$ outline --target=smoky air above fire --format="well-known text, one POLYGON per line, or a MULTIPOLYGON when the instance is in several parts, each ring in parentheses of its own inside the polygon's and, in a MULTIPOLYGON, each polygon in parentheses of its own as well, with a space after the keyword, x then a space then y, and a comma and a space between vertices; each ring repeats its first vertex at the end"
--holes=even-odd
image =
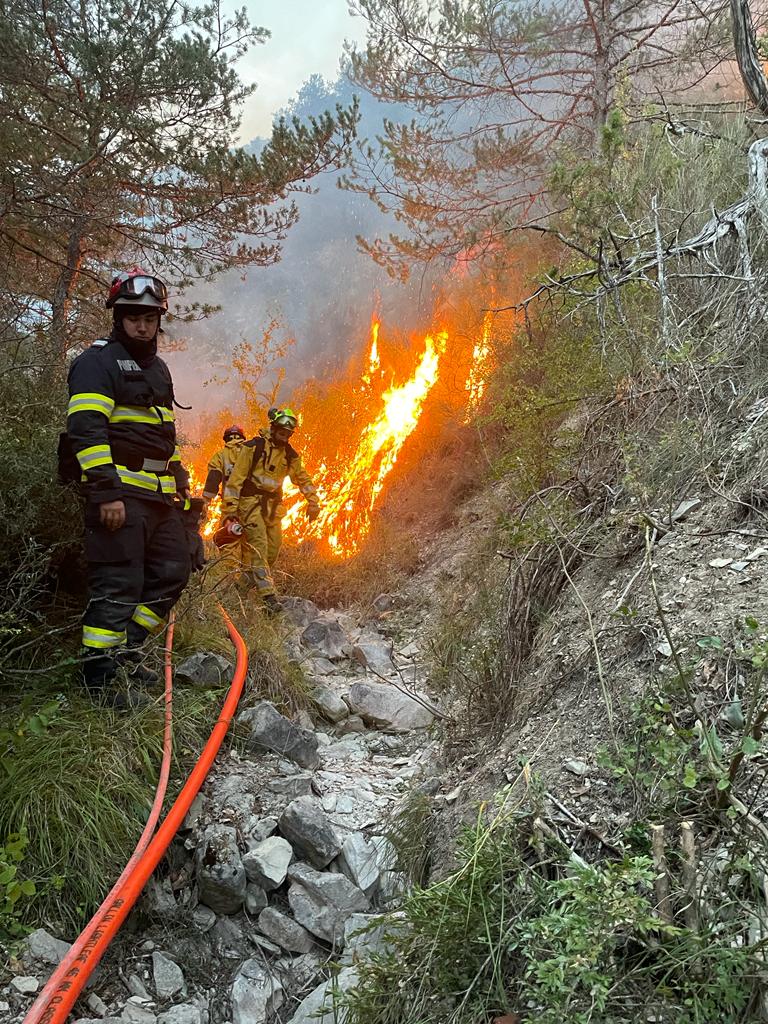
MULTIPOLYGON (((429 276, 417 276, 406 284, 393 280, 357 247, 357 235, 371 238, 395 230, 395 219, 386 216, 365 196, 338 188, 339 173, 330 172, 313 181, 313 193, 294 196, 301 217, 287 235, 278 264, 250 269, 244 274, 232 272, 206 285, 197 285, 186 299, 221 306, 221 311, 201 322, 169 326, 169 336, 186 341, 185 351, 168 353, 180 401, 198 411, 230 403, 236 409, 240 390, 231 366, 231 354, 242 342, 258 343, 272 319, 278 322, 274 340, 295 339, 281 362, 285 369, 283 390, 288 393, 307 380, 328 375, 346 363, 350 354, 365 347, 373 310, 405 332, 427 330, 435 298, 429 276)), ((305 117, 351 101, 354 88, 344 79, 331 86, 315 75, 307 81, 285 114, 305 117)), ((373 137, 380 129, 383 117, 411 116, 406 112, 364 96, 361 100, 360 138, 373 137)), ((258 148, 261 139, 250 144, 258 148)))

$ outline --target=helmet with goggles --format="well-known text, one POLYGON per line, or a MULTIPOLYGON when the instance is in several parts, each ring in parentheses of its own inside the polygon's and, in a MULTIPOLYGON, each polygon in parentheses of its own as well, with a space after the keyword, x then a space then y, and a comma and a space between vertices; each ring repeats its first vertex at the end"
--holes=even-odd
POLYGON ((288 408, 280 409, 274 408, 269 410, 268 417, 273 427, 282 427, 291 431, 295 430, 298 424, 298 416, 292 409, 288 408))
POLYGON ((118 307, 132 307, 154 309, 162 314, 168 312, 168 297, 166 285, 161 279, 150 274, 138 266, 117 275, 112 281, 105 305, 107 309, 118 307))

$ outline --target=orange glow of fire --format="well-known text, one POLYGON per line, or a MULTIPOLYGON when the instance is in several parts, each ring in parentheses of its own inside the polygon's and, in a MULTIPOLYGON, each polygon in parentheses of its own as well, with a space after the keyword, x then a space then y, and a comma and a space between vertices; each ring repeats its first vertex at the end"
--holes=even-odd
MULTIPOLYGON (((314 538, 324 540, 331 556, 348 557, 356 553, 370 528, 371 516, 386 479, 396 462, 404 444, 417 426, 424 402, 438 378, 440 357, 447 343, 447 333, 441 332, 425 338, 423 354, 411 376, 403 385, 389 387, 381 397, 381 410, 362 430, 353 456, 336 476, 322 465, 316 474, 315 481, 322 506, 319 518, 312 525, 303 517, 304 502, 294 489, 285 496, 291 504, 282 523, 287 535, 298 541, 314 538)), ((370 372, 379 366, 378 343, 378 325, 374 321, 368 364, 370 372)))
POLYGON ((380 326, 380 322, 374 319, 371 325, 371 342, 368 359, 368 372, 363 375, 363 381, 367 384, 371 384, 372 375, 380 368, 380 360, 378 350, 378 342, 380 326))
MULTIPOLYGON (((202 523, 200 529, 200 533, 205 539, 209 539, 217 529, 221 511, 221 496, 217 495, 211 501, 208 507, 206 518, 202 523)), ((190 481, 190 490, 193 495, 202 492, 202 482, 198 477, 195 466, 187 465, 190 481)))
MULTIPOLYGON (((467 424, 481 405, 488 377, 488 363, 492 357, 491 312, 486 313, 474 342, 466 335, 455 335, 441 328, 405 347, 383 334, 377 315, 371 319, 367 350, 359 362, 352 361, 346 375, 302 399, 300 395, 292 396, 288 404, 308 405, 306 422, 303 415, 294 442, 314 482, 321 505, 320 517, 312 524, 306 519, 306 501, 289 479, 285 479, 283 501, 287 510, 282 522, 286 541, 315 543, 319 552, 335 558, 349 558, 358 552, 370 531, 375 509, 404 445, 418 427, 426 400, 440 377, 441 358, 445 354, 444 377, 436 393, 441 410, 447 401, 460 419, 467 424), (461 367, 458 389, 453 390, 453 367, 461 367)), ((217 447, 224 422, 246 415, 222 410, 222 422, 212 419, 190 472, 192 492, 201 493, 206 471, 204 461, 217 447)), ((210 539, 219 525, 222 499, 218 496, 211 501, 201 534, 210 539)), ((252 410, 251 434, 257 431, 263 410, 252 410)))
POLYGON ((473 413, 478 410, 486 385, 485 368, 491 349, 489 341, 491 322, 491 312, 486 312, 483 323, 481 338, 474 345, 470 369, 466 384, 466 389, 468 393, 467 410, 465 422, 469 422, 473 413))

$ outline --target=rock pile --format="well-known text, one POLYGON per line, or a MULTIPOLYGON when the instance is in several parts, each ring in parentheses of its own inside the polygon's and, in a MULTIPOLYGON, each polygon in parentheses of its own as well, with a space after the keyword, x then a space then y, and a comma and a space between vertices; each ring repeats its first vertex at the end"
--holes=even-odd
MULTIPOLYGON (((242 706, 237 721, 245 745, 219 760, 179 831, 170 877, 154 878, 143 898, 143 909, 158 926, 133 944, 121 977, 102 965, 98 988, 76 1005, 80 1024, 96 1019, 134 1024, 264 1024, 278 1020, 296 1024, 343 1021, 343 1014, 333 1008, 340 994, 355 984, 357 959, 383 947, 396 922, 393 910, 406 885, 394 847, 384 834, 384 822, 415 779, 428 773, 432 739, 425 731, 434 721, 414 643, 402 654, 371 624, 358 631, 349 617, 320 612, 310 601, 286 599, 286 617, 294 624, 285 646, 305 674, 318 721, 302 713, 291 721, 263 699, 242 706), (335 978, 328 978, 328 960, 345 965, 335 978)), ((0 994, 8 1007, 2 1018, 18 1022, 68 945, 38 931, 28 938, 22 970, 0 994)), ((188 660, 183 676, 196 686, 216 684, 230 670, 223 660, 204 651, 188 660)))

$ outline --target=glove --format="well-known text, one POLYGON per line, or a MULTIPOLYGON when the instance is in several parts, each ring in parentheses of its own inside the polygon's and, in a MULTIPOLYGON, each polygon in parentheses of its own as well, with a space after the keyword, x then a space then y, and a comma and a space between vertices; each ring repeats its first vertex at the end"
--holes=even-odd
POLYGON ((202 537, 197 532, 191 533, 187 533, 192 571, 197 572, 202 570, 206 564, 204 545, 202 537))
POLYGON ((192 570, 194 572, 201 571, 206 564, 204 544, 199 532, 200 521, 204 510, 203 500, 199 498, 194 498, 189 500, 190 507, 180 512, 186 535, 192 570))
POLYGON ((319 506, 314 505, 310 505, 307 509, 307 517, 310 523, 314 522, 319 516, 320 512, 319 506))

